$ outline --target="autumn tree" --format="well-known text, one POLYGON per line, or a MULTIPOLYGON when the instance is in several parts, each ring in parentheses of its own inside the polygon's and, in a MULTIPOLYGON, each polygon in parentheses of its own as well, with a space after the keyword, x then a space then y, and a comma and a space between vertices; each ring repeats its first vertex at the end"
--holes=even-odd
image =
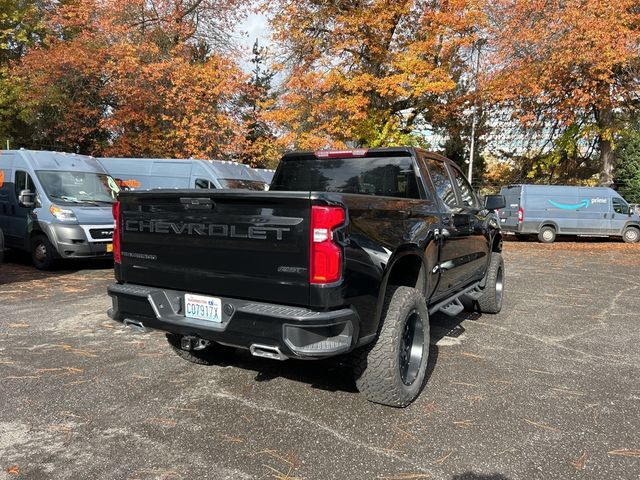
MULTIPOLYGON (((566 153, 587 152, 592 142, 599 152, 600 182, 605 185, 611 184, 615 159, 614 150, 616 137, 622 127, 621 116, 636 108, 640 67, 638 52, 640 44, 640 10, 637 0, 496 0, 487 3, 487 25, 486 34, 492 53, 485 75, 488 95, 505 111, 511 112, 524 129, 537 132, 559 146, 559 152, 551 159, 557 166, 569 159, 566 153)), ((581 166, 580 155, 571 157, 581 166)))
POLYGON ((424 126, 446 112, 445 95, 456 87, 456 81, 452 75, 452 64, 475 40, 477 25, 482 22, 482 13, 476 0, 425 1, 421 0, 339 0, 330 2, 278 0, 269 4, 275 40, 280 48, 286 73, 279 102, 274 118, 283 130, 282 142, 288 147, 310 148, 351 145, 374 147, 388 145, 425 143, 424 126))
POLYGON ((243 145, 242 119, 236 105, 246 83, 245 76, 233 59, 229 30, 238 17, 242 1, 194 0, 77 0, 70 3, 56 5, 45 18, 49 34, 42 45, 31 49, 13 69, 13 76, 23 87, 21 100, 30 114, 29 120, 36 128, 35 143, 61 145, 64 149, 86 153, 132 156, 164 156, 181 157, 196 156, 236 158, 243 145))
POLYGON ((3 146, 6 140, 21 142, 31 137, 32 132, 22 116, 23 106, 19 100, 20 92, 20 86, 11 77, 9 69, 12 63, 20 60, 32 46, 41 43, 44 31, 42 18, 46 11, 46 0, 0 0, 0 140, 3 146))

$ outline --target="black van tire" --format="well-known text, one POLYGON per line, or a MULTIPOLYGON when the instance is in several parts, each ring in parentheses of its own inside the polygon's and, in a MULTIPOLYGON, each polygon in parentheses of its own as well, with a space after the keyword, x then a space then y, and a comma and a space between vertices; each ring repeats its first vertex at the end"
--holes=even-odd
POLYGON ((478 310, 483 313, 496 314, 500 312, 502 307, 502 301, 504 289, 504 261, 502 255, 497 252, 493 252, 491 258, 489 266, 486 275, 486 283, 481 295, 477 300, 478 310))
POLYGON ((31 237, 30 246, 30 250, 32 261, 35 267, 40 270, 51 270, 56 266, 59 255, 55 248, 44 234, 36 234, 31 237))
POLYGON ((640 228, 632 226, 629 226, 624 229, 622 237, 625 243, 637 243, 640 239, 640 228))
POLYGON ((203 365, 213 365, 218 364, 222 361, 230 357, 236 350, 235 348, 219 344, 213 342, 208 346, 201 350, 191 350, 189 351, 181 349, 181 342, 182 336, 177 334, 167 333, 166 338, 171 347, 178 356, 192 363, 203 365))
POLYGON ((553 243, 556 238, 556 231, 554 227, 546 225, 548 226, 543 226, 538 234, 538 238, 539 242, 544 243, 553 243))
POLYGON ((378 338, 373 343, 352 352, 351 359, 356 386, 366 399, 372 402, 394 407, 404 407, 410 404, 420 393, 425 382, 429 353, 430 334, 428 309, 424 297, 417 289, 403 286, 388 286, 385 299, 378 338))

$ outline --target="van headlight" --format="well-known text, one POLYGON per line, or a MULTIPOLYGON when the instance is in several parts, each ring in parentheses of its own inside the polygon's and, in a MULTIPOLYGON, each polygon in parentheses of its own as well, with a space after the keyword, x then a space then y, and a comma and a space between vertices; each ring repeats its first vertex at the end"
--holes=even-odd
POLYGON ((76 221, 77 219, 74 212, 70 209, 62 208, 56 205, 52 204, 49 209, 50 213, 57 219, 63 221, 76 221))

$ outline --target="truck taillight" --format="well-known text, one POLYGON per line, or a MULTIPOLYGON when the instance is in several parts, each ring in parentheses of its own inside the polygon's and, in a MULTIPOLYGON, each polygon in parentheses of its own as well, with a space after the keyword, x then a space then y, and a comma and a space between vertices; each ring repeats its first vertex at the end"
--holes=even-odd
POLYGON ((334 240, 334 228, 345 223, 345 211, 342 207, 328 206, 312 206, 311 210, 310 247, 310 282, 314 284, 323 284, 335 282, 341 278, 342 272, 342 248, 334 240))
POLYGON ((121 263, 121 256, 119 224, 120 224, 120 202, 116 201, 112 207, 112 213, 115 221, 115 225, 113 233, 113 254, 114 262, 121 263))
POLYGON ((518 211, 518 223, 522 223, 524 218, 524 213, 522 208, 519 208, 518 211))

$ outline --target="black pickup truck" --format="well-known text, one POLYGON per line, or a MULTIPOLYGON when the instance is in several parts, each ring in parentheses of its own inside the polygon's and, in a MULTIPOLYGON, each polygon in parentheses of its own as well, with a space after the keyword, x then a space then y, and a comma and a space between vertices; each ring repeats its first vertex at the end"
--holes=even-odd
POLYGON ((406 406, 418 396, 425 380, 429 349, 429 315, 439 311, 456 316, 466 303, 485 313, 497 313, 501 309, 504 280, 502 237, 494 210, 504 206, 503 196, 487 196, 482 204, 457 166, 447 158, 412 147, 288 153, 282 158, 268 192, 217 190, 159 190, 143 192, 121 192, 113 211, 115 217, 114 250, 116 283, 107 289, 114 305, 108 313, 113 319, 138 329, 156 329, 167 332, 167 340, 180 356, 195 363, 211 364, 236 347, 247 349, 255 356, 281 360, 289 358, 312 359, 349 354, 358 389, 371 401, 392 406, 406 406))

